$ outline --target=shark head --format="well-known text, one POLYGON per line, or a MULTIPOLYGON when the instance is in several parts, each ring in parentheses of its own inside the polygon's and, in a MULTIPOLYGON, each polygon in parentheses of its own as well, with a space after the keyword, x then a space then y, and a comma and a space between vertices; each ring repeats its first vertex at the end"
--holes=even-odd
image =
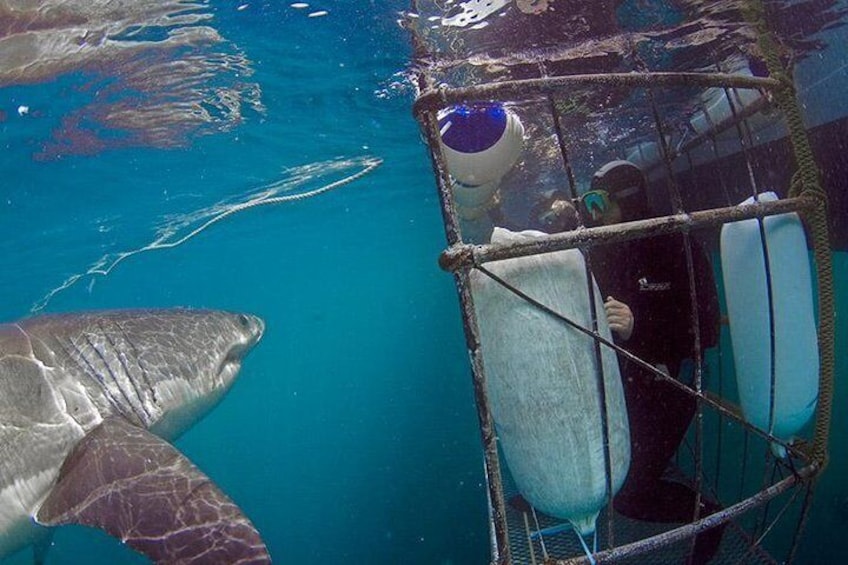
POLYGON ((172 328, 158 335, 151 335, 142 341, 143 358, 150 358, 153 369, 152 389, 162 408, 162 416, 150 426, 153 432, 165 438, 175 438, 192 425, 214 406, 230 388, 239 372, 244 358, 260 340, 264 331, 264 322, 259 318, 249 314, 202 310, 169 311, 162 312, 156 328, 172 328))
POLYGON ((265 326, 260 318, 246 314, 212 310, 188 309, 119 310, 38 317, 18 323, 32 345, 33 355, 47 366, 71 373, 107 408, 98 410, 103 417, 110 411, 167 439, 178 436, 211 409, 231 386, 246 355, 260 339, 265 326))

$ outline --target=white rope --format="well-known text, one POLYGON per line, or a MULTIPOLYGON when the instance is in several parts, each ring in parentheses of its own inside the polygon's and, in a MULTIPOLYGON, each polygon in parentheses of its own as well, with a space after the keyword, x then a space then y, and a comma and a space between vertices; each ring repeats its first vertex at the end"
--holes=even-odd
POLYGON ((182 237, 174 241, 167 241, 169 235, 161 236, 148 245, 134 250, 118 253, 116 258, 110 264, 104 256, 84 273, 73 275, 58 287, 52 290, 39 301, 32 306, 30 312, 34 314, 44 309, 53 297, 60 292, 72 286, 85 276, 90 275, 96 275, 107 276, 119 264, 131 256, 150 251, 174 248, 187 242, 212 226, 237 213, 261 206, 272 205, 303 200, 323 194, 351 183, 361 178, 371 172, 383 163, 381 158, 370 158, 362 160, 363 169, 344 178, 313 190, 289 195, 269 197, 265 195, 242 203, 233 205, 216 214, 201 225, 182 237))

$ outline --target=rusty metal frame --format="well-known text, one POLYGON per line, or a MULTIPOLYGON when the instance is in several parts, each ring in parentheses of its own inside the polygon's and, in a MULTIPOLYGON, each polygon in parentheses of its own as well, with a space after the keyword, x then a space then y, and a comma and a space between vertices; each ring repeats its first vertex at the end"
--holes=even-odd
MULTIPOLYGON (((463 242, 451 188, 451 181, 440 145, 437 113, 450 105, 481 100, 532 101, 575 86, 626 86, 632 88, 709 87, 775 90, 784 86, 779 80, 723 73, 683 73, 645 72, 548 76, 540 78, 497 82, 461 88, 435 87, 424 63, 418 69, 418 84, 422 91, 414 102, 413 113, 420 125, 431 153, 431 159, 438 186, 440 204, 448 247, 440 256, 439 263, 442 268, 453 273, 459 297, 467 346, 471 364, 475 400, 484 453, 484 462, 489 503, 493 564, 512 564, 501 468, 482 355, 469 275, 471 270, 491 261, 576 248, 588 248, 595 245, 718 226, 728 222, 794 212, 807 216, 822 204, 814 196, 805 194, 796 198, 702 211, 685 212, 611 226, 579 229, 522 243, 474 245, 463 242)), ((643 540, 596 553, 596 562, 606 562, 632 556, 691 537, 704 530, 737 517, 771 500, 783 492, 813 479, 821 470, 819 463, 806 460, 806 465, 791 476, 734 505, 691 523, 643 540)), ((724 407, 697 391, 696 397, 722 414, 746 424, 724 407)), ((587 563, 586 557, 554 561, 559 564, 587 563)), ((424 43, 413 32, 413 43, 419 53, 424 43)), ((754 109, 745 110, 737 119, 743 119, 766 104, 765 102, 754 109)), ((693 147, 699 140, 691 140, 683 150, 693 147)), ((721 129, 732 127, 732 123, 721 123, 721 129)), ((805 460, 804 453, 793 452, 805 460)))

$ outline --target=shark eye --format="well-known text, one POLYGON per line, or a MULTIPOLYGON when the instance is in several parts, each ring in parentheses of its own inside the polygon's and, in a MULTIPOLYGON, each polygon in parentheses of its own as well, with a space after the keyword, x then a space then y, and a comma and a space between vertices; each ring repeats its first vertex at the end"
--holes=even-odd
POLYGON ((237 317, 237 320, 240 326, 245 329, 249 329, 251 325, 250 320, 247 316, 243 314, 239 314, 237 317))

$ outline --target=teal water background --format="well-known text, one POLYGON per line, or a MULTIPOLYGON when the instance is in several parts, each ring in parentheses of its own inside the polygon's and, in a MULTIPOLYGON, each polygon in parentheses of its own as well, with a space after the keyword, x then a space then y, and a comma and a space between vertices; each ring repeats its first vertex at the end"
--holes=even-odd
MULTIPOLYGON (((34 303, 105 254, 146 246, 164 215, 189 213, 286 178, 288 168, 343 159, 381 157, 383 166, 355 183, 306 201, 252 209, 233 215, 177 248, 144 253, 128 258, 106 277, 88 276, 53 297, 45 311, 127 307, 191 306, 250 311, 266 319, 267 335, 243 366, 242 376, 223 403, 178 441, 176 445, 222 487, 258 526, 277 562, 302 564, 322 562, 472 564, 488 562, 488 530, 481 451, 459 310, 451 277, 435 264, 445 241, 430 164, 410 109, 413 95, 390 87, 410 58, 409 38, 395 23, 394 11, 406 8, 406 2, 384 0, 358 3, 326 2, 327 16, 314 18, 276 2, 214 3, 216 29, 243 48, 253 61, 267 114, 247 114, 244 123, 232 131, 196 139, 184 149, 129 148, 39 162, 31 157, 68 110, 84 102, 85 95, 70 87, 83 78, 71 74, 43 84, 0 89, 0 100, 9 117, 0 126, 5 151, 0 158, 0 251, 3 262, 0 316, 7 321, 27 315, 34 303), (40 115, 18 116, 13 110, 24 103, 40 115)), ((802 553, 802 562, 839 562, 848 557, 848 541, 841 535, 848 520, 845 437, 848 390, 837 382, 831 466, 818 492, 802 553)), ((95 563, 144 562, 104 534, 77 527, 59 529, 47 563, 95 563)), ((838 293, 838 343, 846 344, 848 260, 844 252, 833 255, 838 293)), ((305 182, 303 189, 315 188, 360 169, 354 167, 305 182)), ((848 370, 839 356, 838 377, 844 378, 848 370)), ((28 563, 28 555, 19 554, 10 563, 28 563)))

